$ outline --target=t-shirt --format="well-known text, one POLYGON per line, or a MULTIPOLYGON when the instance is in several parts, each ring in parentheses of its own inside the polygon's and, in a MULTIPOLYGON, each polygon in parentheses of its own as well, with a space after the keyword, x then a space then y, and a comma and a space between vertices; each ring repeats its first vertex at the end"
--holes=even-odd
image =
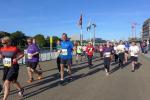
POLYGON ((60 57, 62 59, 66 59, 64 60, 68 59, 71 59, 72 57, 73 46, 72 41, 71 43, 68 39, 67 41, 62 41, 61 44, 61 52, 62 50, 60 57))
POLYGON ((84 46, 82 47, 83 51, 86 51, 86 46, 84 46))
POLYGON ((104 57, 110 57, 112 52, 112 48, 110 47, 105 47, 104 50, 104 57))
POLYGON ((99 49, 100 52, 103 52, 103 46, 100 46, 99 49))
POLYGON ((82 53, 82 46, 77 46, 77 53, 82 53))
POLYGON ((7 67, 11 67, 13 63, 14 64, 17 64, 17 62, 13 62, 13 59, 16 58, 17 53, 21 52, 20 49, 16 48, 18 47, 12 46, 7 46, 9 47, 4 47, 0 48, 0 54, 4 57, 3 60, 3 65, 7 67))
POLYGON ((31 57, 31 54, 33 54, 40 51, 39 50, 39 49, 37 45, 36 44, 32 44, 28 46, 27 51, 27 61, 32 62, 38 62, 39 60, 39 54, 35 55, 36 56, 31 57))
POLYGON ((92 46, 87 46, 86 49, 87 55, 92 56, 93 56, 94 51, 94 47, 92 46))
POLYGON ((131 44, 127 43, 125 45, 125 50, 128 51, 130 46, 130 45, 131 44))
MULTIPOLYGON (((56 47, 57 51, 61 50, 61 45, 57 45, 56 47)), ((58 57, 60 57, 60 53, 59 52, 58 57)))
POLYGON ((125 45, 118 45, 117 48, 117 52, 119 53, 123 53, 125 50, 125 45))
POLYGON ((138 57, 139 47, 135 45, 136 46, 132 46, 129 48, 130 54, 131 56, 138 57))

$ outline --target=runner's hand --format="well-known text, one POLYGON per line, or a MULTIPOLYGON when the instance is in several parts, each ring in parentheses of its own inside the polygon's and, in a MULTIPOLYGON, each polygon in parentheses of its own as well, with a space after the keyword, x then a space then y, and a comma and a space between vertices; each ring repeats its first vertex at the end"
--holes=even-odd
POLYGON ((15 64, 17 62, 17 58, 14 58, 13 61, 15 64))

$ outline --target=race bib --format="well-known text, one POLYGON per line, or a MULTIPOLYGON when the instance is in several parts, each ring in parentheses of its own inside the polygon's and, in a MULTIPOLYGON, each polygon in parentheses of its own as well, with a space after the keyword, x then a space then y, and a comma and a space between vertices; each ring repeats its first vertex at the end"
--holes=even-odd
POLYGON ((103 51, 103 49, 100 49, 100 51, 103 51))
POLYGON ((32 59, 32 55, 31 57, 32 54, 28 53, 28 59, 32 59))
POLYGON ((62 55, 66 56, 67 55, 68 55, 67 49, 62 49, 62 55))
POLYGON ((10 58, 4 58, 3 61, 3 65, 6 67, 11 67, 12 65, 12 59, 10 58))
POLYGON ((106 52, 105 55, 105 57, 110 57, 111 53, 110 52, 106 52))

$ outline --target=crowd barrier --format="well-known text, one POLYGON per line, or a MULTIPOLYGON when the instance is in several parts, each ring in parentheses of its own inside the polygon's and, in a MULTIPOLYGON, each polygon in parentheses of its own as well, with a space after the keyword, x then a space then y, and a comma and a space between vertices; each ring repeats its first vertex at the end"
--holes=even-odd
MULTIPOLYGON (((40 53, 39 57, 39 61, 43 62, 44 61, 49 61, 57 58, 58 57, 58 53, 56 52, 47 52, 45 53, 40 53)), ((18 61, 19 64, 25 64, 27 60, 27 57, 26 54, 23 58, 18 61)), ((0 65, 2 65, 2 61, 0 61, 0 65)))

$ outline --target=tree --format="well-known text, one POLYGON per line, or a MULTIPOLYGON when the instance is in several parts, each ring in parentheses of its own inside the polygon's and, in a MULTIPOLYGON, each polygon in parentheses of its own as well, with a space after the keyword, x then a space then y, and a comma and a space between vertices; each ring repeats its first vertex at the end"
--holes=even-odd
POLYGON ((40 47, 44 47, 46 45, 46 41, 44 37, 44 35, 40 34, 38 34, 33 37, 35 38, 37 43, 39 46, 40 47))
POLYGON ((15 45, 24 46, 26 42, 26 37, 24 33, 20 31, 17 31, 11 34, 12 44, 15 45))
POLYGON ((49 47, 50 47, 50 37, 48 35, 45 40, 46 40, 46 45, 44 46, 49 47))
POLYGON ((0 31, 0 38, 3 38, 5 36, 10 36, 10 33, 2 31, 0 31))

